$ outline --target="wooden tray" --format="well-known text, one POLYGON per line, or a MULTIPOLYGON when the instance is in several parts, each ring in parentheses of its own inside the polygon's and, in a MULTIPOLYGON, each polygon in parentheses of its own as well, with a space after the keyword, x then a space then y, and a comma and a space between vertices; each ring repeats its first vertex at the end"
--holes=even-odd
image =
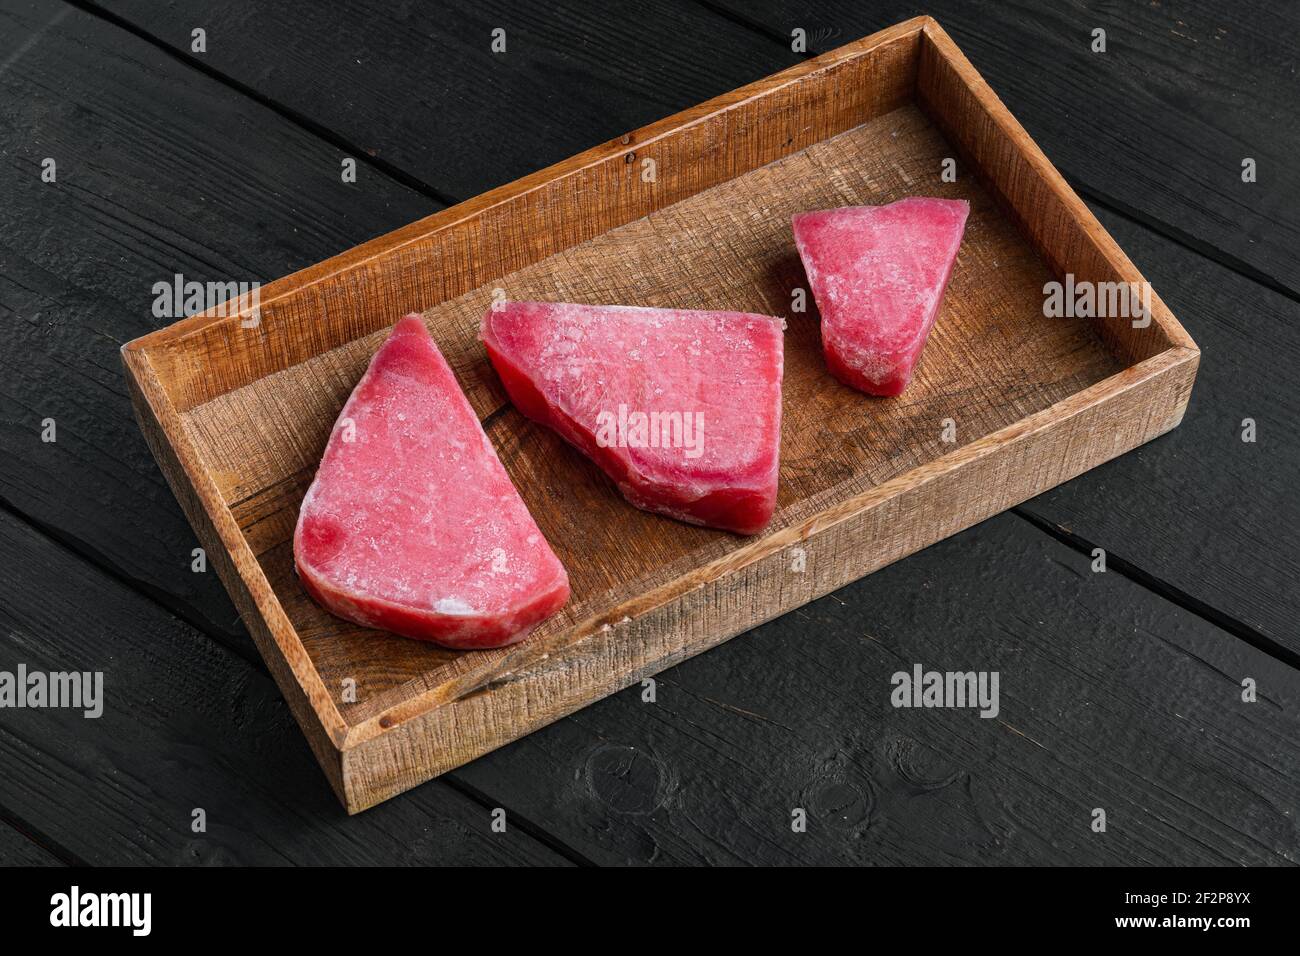
POLYGON ((149 443, 347 810, 357 812, 1043 491, 1176 426, 1183 415, 1198 364, 1197 347, 1157 297, 1149 326, 1135 329, 1130 319, 1045 319, 1043 284, 1070 271, 1078 281, 1142 282, 1142 277, 937 24, 924 16, 882 31, 396 231, 261 289, 261 324, 247 329, 245 311, 198 315, 130 343, 122 350, 138 415, 149 443), (458 654, 356 627, 327 615, 307 598, 292 570, 291 536, 300 502, 340 408, 388 328, 406 312, 421 310, 537 521, 569 570, 574 595, 565 610, 516 648, 458 654), (594 466, 511 407, 474 335, 496 288, 512 298, 731 309, 788 316, 780 500, 770 531, 748 540, 633 510, 594 466), (795 210, 890 201, 917 194, 967 198, 973 207, 955 274, 913 384, 900 399, 872 399, 840 386, 823 368, 816 311, 791 313, 791 291, 805 282, 788 223, 795 210), (957 159, 957 182, 940 181, 946 157, 957 159), (946 418, 956 427, 956 442, 943 441, 946 418))

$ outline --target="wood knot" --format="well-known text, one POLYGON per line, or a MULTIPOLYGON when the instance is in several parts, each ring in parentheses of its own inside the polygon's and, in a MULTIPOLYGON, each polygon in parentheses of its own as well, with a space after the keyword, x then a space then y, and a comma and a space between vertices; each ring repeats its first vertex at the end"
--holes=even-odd
POLYGON ((642 749, 627 745, 604 744, 592 751, 586 760, 585 773, 587 786, 592 796, 608 809, 618 814, 641 815, 652 813, 665 803, 673 788, 671 771, 654 755, 642 749))
POLYGON ((869 785, 861 786, 843 779, 830 779, 816 782, 811 790, 810 808, 818 819, 837 829, 846 830, 855 830, 869 825, 875 801, 869 785))

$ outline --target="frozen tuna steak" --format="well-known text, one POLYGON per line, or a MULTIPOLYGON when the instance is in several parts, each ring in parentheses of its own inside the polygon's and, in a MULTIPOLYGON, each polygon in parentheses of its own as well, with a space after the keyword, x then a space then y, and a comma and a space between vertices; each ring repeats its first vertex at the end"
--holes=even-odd
POLYGON ((779 460, 783 335, 781 319, 744 313, 520 302, 494 305, 483 318, 481 337, 513 403, 527 416, 552 428, 604 469, 632 505, 692 523, 753 535, 767 525, 775 509, 779 460))
POLYGON ((798 214, 793 217, 794 237, 821 315, 823 345, 828 367, 843 383, 873 395, 898 396, 907 386, 938 311, 955 262, 969 210, 967 201, 929 198, 909 198, 884 206, 852 207, 798 214))
POLYGON ((559 609, 569 597, 567 576, 511 482, 472 409, 418 315, 401 320, 371 362, 336 423, 314 481, 304 499, 294 536, 295 565, 306 590, 327 610, 349 621, 457 649, 497 647, 521 640, 533 626, 559 609))

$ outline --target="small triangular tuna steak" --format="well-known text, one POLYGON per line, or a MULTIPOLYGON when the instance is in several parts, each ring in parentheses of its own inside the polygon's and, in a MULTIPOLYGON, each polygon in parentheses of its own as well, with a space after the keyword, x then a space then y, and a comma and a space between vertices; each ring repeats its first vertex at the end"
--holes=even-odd
POLYGON ((832 373, 846 384, 873 395, 896 396, 906 388, 933 324, 954 266, 969 210, 967 201, 915 197, 882 206, 849 207, 794 215, 793 234, 822 318, 822 337, 826 361, 832 373))
POLYGON ((406 316, 379 349, 337 420, 315 479, 303 501, 294 537, 295 565, 304 587, 321 606, 349 621, 457 649, 496 647, 516 642, 565 603, 569 594, 567 575, 522 501, 453 375, 419 316, 406 316))
POLYGON ((741 313, 507 301, 488 309, 480 335, 511 399, 523 414, 552 428, 601 466, 632 505, 681 520, 747 534, 757 533, 769 523, 775 509, 779 459, 783 357, 782 321, 774 317, 741 313))

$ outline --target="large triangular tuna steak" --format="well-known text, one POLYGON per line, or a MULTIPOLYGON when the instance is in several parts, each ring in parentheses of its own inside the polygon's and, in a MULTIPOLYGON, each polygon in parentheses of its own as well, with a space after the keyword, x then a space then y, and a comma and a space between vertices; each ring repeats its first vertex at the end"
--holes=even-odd
POLYGON ((627 500, 638 507, 690 522, 748 534, 758 533, 772 518, 776 501, 780 441, 783 332, 780 318, 744 313, 524 302, 495 304, 483 318, 481 337, 513 403, 527 416, 556 430, 609 474, 627 500))
POLYGON ((915 197, 882 206, 849 207, 794 215, 793 234, 822 318, 823 347, 830 372, 846 384, 873 395, 898 395, 906 388, 933 324, 954 266, 969 210, 967 201, 915 197))
POLYGON ((373 358, 338 418, 314 481, 303 502, 294 536, 294 558, 301 582, 316 601, 333 613, 356 623, 455 648, 486 648, 514 643, 563 605, 569 596, 568 577, 517 492, 447 364, 417 314, 401 320, 373 358))

